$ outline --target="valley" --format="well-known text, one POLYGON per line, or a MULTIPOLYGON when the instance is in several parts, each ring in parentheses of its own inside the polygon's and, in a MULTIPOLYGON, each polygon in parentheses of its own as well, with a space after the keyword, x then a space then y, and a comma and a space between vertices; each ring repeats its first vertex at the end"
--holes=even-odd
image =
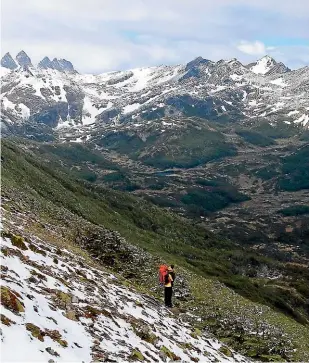
MULTIPOLYGON (((157 301, 153 306, 154 312, 159 310, 160 292, 157 287, 156 275, 159 262, 174 261, 179 271, 179 284, 175 292, 176 315, 188 323, 187 334, 198 341, 200 352, 167 342, 169 349, 179 353, 180 357, 202 359, 202 350, 210 361, 234 358, 241 362, 246 358, 267 361, 296 361, 308 359, 309 313, 309 130, 309 67, 293 70, 267 56, 247 66, 235 59, 215 62, 199 57, 183 65, 150 67, 92 75, 79 73, 68 60, 44 58, 36 67, 24 51, 14 59, 8 52, 1 61, 2 197, 4 220, 3 248, 7 263, 17 256, 23 265, 27 259, 11 246, 14 236, 19 236, 35 249, 46 245, 53 260, 56 246, 68 248, 75 256, 82 255, 87 259, 88 269, 93 276, 92 263, 103 269, 118 276, 121 294, 128 285, 135 291, 133 298, 146 302, 150 295, 157 301), (216 349, 206 340, 215 337, 222 342, 216 349)), ((128 346, 114 356, 140 360, 140 354, 159 354, 163 345, 148 345, 136 336, 138 346, 128 346)), ((74 296, 73 283, 76 278, 76 263, 67 268, 72 284, 64 288, 62 271, 57 284, 74 296)), ((129 336, 137 323, 119 312, 112 319, 133 325, 125 330, 129 336)), ((49 280, 50 271, 59 269, 53 261, 42 280, 49 280)), ((83 305, 74 305, 77 313, 88 314, 83 305)), ((87 277, 78 281, 79 286, 90 287, 87 277)), ((105 355, 111 350, 101 351, 95 342, 95 353, 105 355)), ((106 304, 103 300, 89 301, 83 296, 89 304, 106 304)), ((158 312, 154 324, 160 325, 161 316, 158 312)), ((88 334, 95 334, 91 327, 84 326, 88 334)), ((103 288, 95 278, 95 289, 103 288)), ((105 322, 97 318, 103 330, 105 322)), ((90 356, 88 347, 82 354, 90 356)), ((112 290, 116 288, 105 281, 112 290)))

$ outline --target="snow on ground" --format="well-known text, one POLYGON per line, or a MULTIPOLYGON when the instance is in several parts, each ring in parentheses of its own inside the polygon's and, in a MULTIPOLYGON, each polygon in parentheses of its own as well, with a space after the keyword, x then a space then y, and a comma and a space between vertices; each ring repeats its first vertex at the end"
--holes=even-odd
POLYGON ((1 108, 6 109, 15 109, 16 105, 16 104, 12 102, 6 97, 2 97, 1 100, 1 108))
POLYGON ((102 112, 105 108, 104 109, 95 107, 95 105, 94 103, 89 96, 85 96, 83 106, 83 117, 82 119, 83 125, 87 125, 92 124, 96 121, 96 116, 102 112))
POLYGON ((141 105, 140 103, 133 103, 135 104, 130 104, 126 105, 123 109, 123 114, 126 114, 134 111, 138 109, 141 105))
POLYGON ((306 126, 308 124, 309 120, 309 115, 305 114, 303 114, 303 115, 299 117, 299 118, 294 121, 294 123, 301 124, 304 126, 306 126))
POLYGON ((8 110, 6 109, 14 110, 14 113, 23 119, 28 119, 30 116, 30 110, 26 105, 22 103, 16 104, 10 101, 7 97, 3 96, 1 99, 1 109, 3 109, 8 110))
POLYGON ((142 356, 150 362, 167 362, 178 359, 184 362, 198 361, 207 362, 244 362, 249 361, 235 353, 231 352, 231 357, 227 357, 220 350, 223 344, 203 333, 194 331, 187 323, 182 322, 172 313, 167 310, 154 298, 136 293, 133 289, 125 286, 114 276, 108 272, 88 265, 85 259, 64 249, 60 249, 35 237, 25 239, 7 232, 1 240, 1 263, 3 279, 1 290, 1 317, 2 325, 1 362, 48 362, 51 358, 55 362, 86 362, 105 359, 125 362, 142 356))
POLYGON ((0 77, 3 77, 10 73, 11 71, 10 69, 0 66, 0 77))
POLYGON ((28 119, 30 116, 30 110, 27 106, 22 103, 21 102, 18 106, 21 110, 21 115, 23 119, 28 119))
POLYGON ((237 80, 238 81, 242 79, 243 77, 243 76, 235 74, 231 74, 233 75, 230 75, 230 78, 235 81, 237 80))
POLYGON ((286 87, 288 85, 284 82, 283 78, 279 77, 281 78, 278 78, 272 81, 269 82, 271 83, 282 87, 286 87))
POLYGON ((211 93, 215 93, 223 90, 227 88, 226 86, 217 86, 216 88, 208 92, 211 93))
POLYGON ((295 114, 298 114, 300 112, 297 110, 292 110, 294 111, 290 111, 287 115, 287 116, 291 116, 295 114))

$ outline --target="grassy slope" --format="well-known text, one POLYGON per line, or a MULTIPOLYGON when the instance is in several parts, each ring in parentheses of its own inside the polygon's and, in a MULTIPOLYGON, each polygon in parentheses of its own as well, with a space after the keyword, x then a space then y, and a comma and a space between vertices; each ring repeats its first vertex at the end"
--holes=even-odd
MULTIPOLYGON (((129 243, 137 244, 144 249, 169 261, 174 261, 188 278, 196 299, 195 303, 207 324, 212 312, 217 311, 217 321, 240 315, 246 305, 248 320, 256 319, 254 312, 260 305, 251 302, 216 282, 218 279, 231 285, 239 292, 251 299, 270 303, 267 295, 248 278, 233 274, 234 268, 240 265, 246 266, 252 260, 271 265, 273 262, 261 257, 251 254, 227 241, 220 240, 204 229, 195 227, 183 219, 154 207, 142 200, 120 193, 72 180, 58 170, 52 170, 27 152, 22 151, 12 142, 4 141, 2 145, 3 168, 2 172, 3 198, 10 197, 15 200, 14 205, 7 208, 31 208, 42 221, 62 227, 64 233, 69 240, 80 227, 77 216, 95 225, 103 225, 108 228, 119 231, 129 243), (202 276, 217 276, 214 278, 205 280, 201 277, 197 279, 192 273, 202 276), (234 301, 230 307, 228 301, 234 301)), ((309 337, 308 329, 282 314, 264 308, 261 323, 265 320, 270 324, 274 321, 276 326, 290 336, 295 344, 300 344, 294 336, 309 337)), ((296 354, 303 358, 308 352, 306 347, 300 347, 296 354)), ((230 344, 235 345, 235 335, 233 331, 228 338, 230 344)), ((42 231, 41 223, 34 221, 32 227, 42 231)), ((215 322, 211 330, 223 336, 215 322)), ((254 342, 246 342, 251 347, 254 342)))

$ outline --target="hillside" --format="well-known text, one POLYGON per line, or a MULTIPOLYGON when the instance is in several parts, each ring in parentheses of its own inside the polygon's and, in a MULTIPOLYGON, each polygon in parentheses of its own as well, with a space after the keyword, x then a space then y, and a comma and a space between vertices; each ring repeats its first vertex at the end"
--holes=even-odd
POLYGON ((3 283, 1 287, 1 311, 2 333, 1 356, 2 361, 28 361, 35 362, 51 360, 59 362, 78 361, 143 361, 153 362, 164 361, 197 361, 243 362, 248 361, 205 333, 196 330, 188 323, 181 322, 170 312, 163 308, 159 302, 149 296, 137 292, 123 280, 104 270, 97 264, 90 265, 86 258, 73 253, 65 248, 60 248, 34 236, 24 239, 20 236, 4 233, 1 239, 1 251, 2 255, 1 266, 3 283), (15 349, 17 340, 19 349, 15 349))
MULTIPOLYGON (((159 297, 162 293, 157 289, 156 274, 157 266, 160 261, 173 261, 177 266, 179 275, 176 304, 182 320, 188 321, 200 330, 213 333, 231 347, 250 357, 267 360, 275 359, 304 360, 308 358, 308 314, 306 306, 308 279, 306 266, 281 263, 274 259, 266 258, 227 240, 217 237, 203 227, 194 225, 188 220, 158 208, 141 199, 76 179, 76 173, 68 174, 68 169, 62 169, 52 160, 39 157, 34 151, 40 149, 40 145, 24 140, 13 141, 3 140, 2 145, 2 197, 4 212, 4 229, 29 239, 34 243, 36 237, 41 239, 40 245, 61 246, 81 255, 81 247, 85 254, 122 277, 125 284, 130 284, 141 291, 159 297), (189 313, 193 313, 197 318, 192 317, 189 313)), ((114 168, 114 164, 104 164, 109 168, 114 168)))

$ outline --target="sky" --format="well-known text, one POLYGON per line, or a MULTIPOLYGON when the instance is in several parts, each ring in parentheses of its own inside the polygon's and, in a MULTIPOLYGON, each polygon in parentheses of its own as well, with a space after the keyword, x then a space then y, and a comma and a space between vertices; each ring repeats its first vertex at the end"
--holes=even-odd
POLYGON ((99 73, 110 71, 165 64, 175 64, 186 63, 199 56, 215 61, 236 58, 246 64, 267 54, 284 63, 293 69, 309 65, 309 0, 124 0, 1 0, 1 56, 9 51, 14 58, 20 50, 25 50, 35 64, 45 56, 69 59, 78 71, 85 73, 99 73))

